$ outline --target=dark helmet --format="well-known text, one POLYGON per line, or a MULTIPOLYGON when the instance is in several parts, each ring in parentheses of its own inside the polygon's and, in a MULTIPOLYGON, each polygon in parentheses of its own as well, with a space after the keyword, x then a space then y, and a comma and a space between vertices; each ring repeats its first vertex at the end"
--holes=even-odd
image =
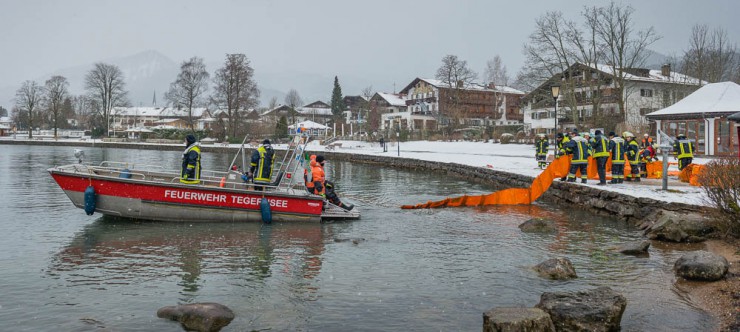
POLYGON ((320 164, 324 162, 325 161, 325 157, 322 155, 317 155, 316 158, 316 162, 320 164))
POLYGON ((595 135, 599 136, 597 135, 602 135, 602 134, 601 130, 597 130, 595 131, 595 135))
POLYGON ((263 140, 262 144, 265 145, 270 145, 271 143, 269 139, 264 139, 266 140, 263 140))
POLYGON ((557 133, 557 138, 561 138, 562 140, 563 136, 563 133, 557 133))
POLYGON ((186 137, 186 141, 188 146, 191 145, 196 142, 196 139, 194 135, 190 134, 189 133, 186 137))
POLYGON ((680 134, 676 137, 679 139, 686 139, 686 136, 684 134, 680 134))

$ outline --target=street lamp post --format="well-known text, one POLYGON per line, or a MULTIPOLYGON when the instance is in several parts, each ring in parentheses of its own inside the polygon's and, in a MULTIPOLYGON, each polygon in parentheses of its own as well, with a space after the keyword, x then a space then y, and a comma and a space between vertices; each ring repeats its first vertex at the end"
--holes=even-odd
POLYGON ((560 86, 556 84, 551 86, 551 91, 554 102, 554 112, 555 124, 554 131, 555 129, 555 134, 557 134, 558 129, 557 123, 558 119, 557 108, 557 100, 559 96, 560 90, 560 86))
POLYGON ((400 126, 400 122, 399 120, 398 131, 396 132, 397 144, 397 154, 400 158, 400 130, 401 130, 400 126))

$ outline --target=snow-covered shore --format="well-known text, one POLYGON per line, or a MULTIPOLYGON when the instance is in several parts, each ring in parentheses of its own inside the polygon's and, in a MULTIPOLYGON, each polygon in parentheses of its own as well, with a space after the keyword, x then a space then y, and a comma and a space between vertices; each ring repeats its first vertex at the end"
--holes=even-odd
MULTIPOLYGON (((388 143, 387 152, 383 152, 378 142, 346 141, 337 141, 342 146, 334 148, 332 152, 372 155, 454 163, 493 169, 500 171, 536 177, 541 172, 534 158, 535 150, 533 145, 488 143, 480 142, 442 142, 422 141, 400 142, 400 157, 397 142, 388 143)), ((662 181, 658 179, 644 179, 639 183, 627 183, 603 186, 596 186, 597 181, 590 179, 586 185, 637 197, 646 197, 667 202, 674 202, 705 206, 709 204, 703 192, 700 187, 693 187, 679 181, 674 177, 669 177, 668 191, 662 191, 662 181)), ((326 146, 320 145, 316 142, 311 142, 306 150, 316 152, 326 151, 326 146)), ((695 158, 693 162, 702 164, 708 162, 708 158, 695 158)), ((674 166, 668 170, 677 170, 674 166)), ((461 195, 466 193, 456 193, 461 195)))

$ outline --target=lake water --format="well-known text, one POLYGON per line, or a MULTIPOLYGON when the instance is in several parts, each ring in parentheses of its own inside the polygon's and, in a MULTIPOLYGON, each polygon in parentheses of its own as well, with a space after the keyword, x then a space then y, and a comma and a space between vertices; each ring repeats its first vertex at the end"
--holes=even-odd
MULTIPOLYGON (((182 331, 180 324, 155 317, 157 309, 164 306, 197 302, 218 302, 231 308, 237 316, 223 331, 481 331, 482 313, 496 306, 535 306, 543 292, 583 290, 606 285, 626 295, 628 302, 622 321, 623 331, 704 331, 712 328, 716 321, 693 305, 674 285, 673 263, 683 252, 675 247, 651 246, 649 257, 641 258, 616 254, 609 249, 628 241, 643 239, 640 230, 615 220, 541 203, 529 206, 419 210, 401 210, 398 206, 443 198, 449 195, 487 193, 494 188, 436 174, 392 169, 379 166, 328 161, 327 177, 336 181, 340 195, 362 211, 361 220, 320 224, 275 223, 271 225, 216 223, 197 224, 142 222, 89 216, 73 206, 45 170, 51 166, 76 162, 71 147, 0 146, 0 194, 3 204, 0 226, 0 331, 182 331), (539 278, 531 267, 551 257, 567 257, 573 262, 579 277, 569 281, 553 281, 539 278), (555 219, 560 227, 557 235, 522 234, 516 226, 535 216, 555 219)), ((88 162, 113 160, 162 165, 176 170, 180 162, 180 152, 119 149, 85 148, 88 162)), ((205 152, 203 158, 204 167, 225 169, 233 156, 205 152)))

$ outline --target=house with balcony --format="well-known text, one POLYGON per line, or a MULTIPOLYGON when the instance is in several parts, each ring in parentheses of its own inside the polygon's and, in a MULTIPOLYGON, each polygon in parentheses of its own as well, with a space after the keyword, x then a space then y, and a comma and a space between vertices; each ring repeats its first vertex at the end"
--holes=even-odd
POLYGON ((460 82, 450 84, 434 79, 416 78, 399 92, 406 96, 406 112, 396 115, 394 119, 384 120, 384 126, 407 128, 412 130, 436 129, 452 125, 467 127, 472 126, 487 126, 521 124, 523 118, 519 106, 519 101, 525 93, 510 87, 460 82))
POLYGON ((649 122, 645 115, 656 110, 672 105, 697 89, 706 82, 671 70, 671 65, 663 65, 660 71, 642 68, 623 68, 624 87, 621 92, 617 88, 615 81, 616 68, 612 66, 576 63, 562 73, 555 75, 522 98, 525 128, 532 134, 543 133, 552 134, 557 126, 558 131, 577 126, 584 128, 600 128, 611 130, 618 126, 635 130, 639 129, 654 132, 654 122, 649 122), (556 102, 551 90, 551 86, 559 86, 559 94, 556 102), (618 93, 621 93, 625 111, 620 110, 618 93), (554 113, 557 105, 557 119, 554 113))

